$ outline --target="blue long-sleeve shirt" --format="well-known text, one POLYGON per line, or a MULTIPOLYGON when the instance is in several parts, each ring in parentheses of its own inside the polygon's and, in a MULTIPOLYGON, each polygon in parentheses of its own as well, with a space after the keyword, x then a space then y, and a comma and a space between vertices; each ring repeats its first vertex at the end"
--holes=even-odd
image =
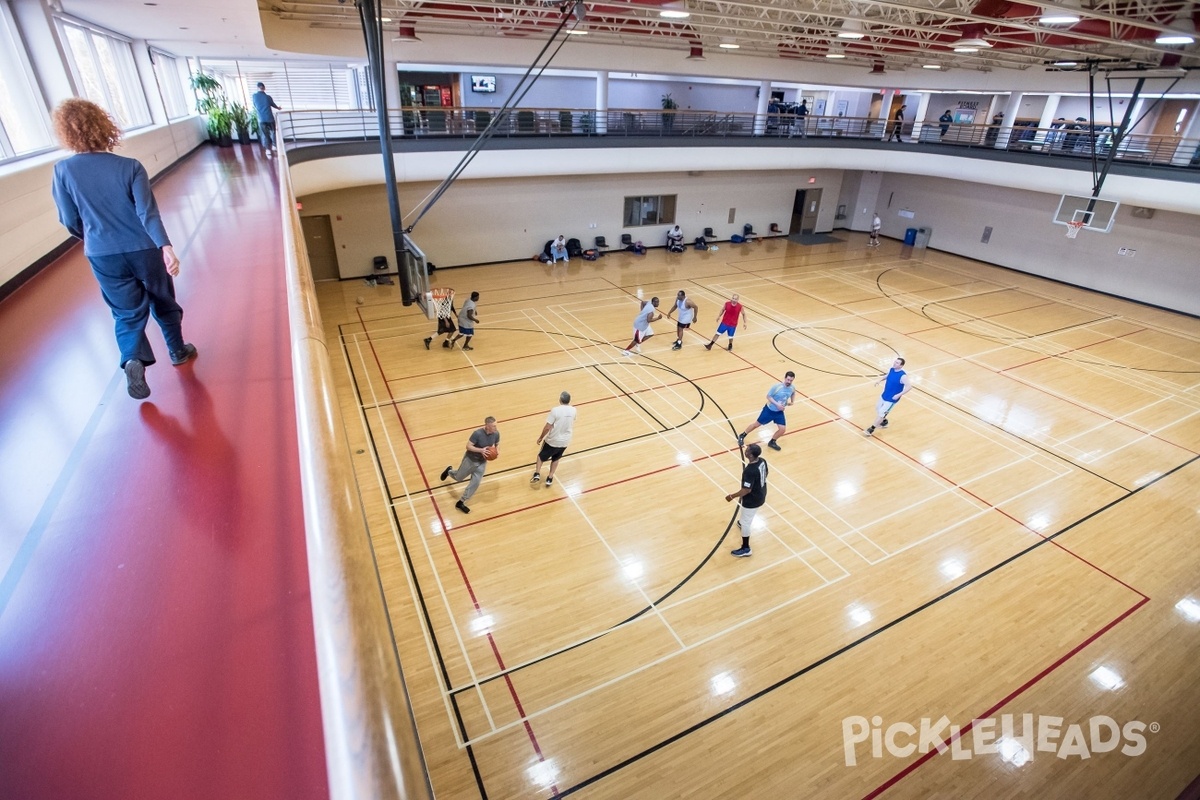
POLYGON ((58 208, 60 221, 72 235, 83 239, 85 256, 103 256, 164 247, 171 244, 160 216, 146 170, 137 160, 105 152, 77 154, 57 163, 54 168, 53 195, 58 208))

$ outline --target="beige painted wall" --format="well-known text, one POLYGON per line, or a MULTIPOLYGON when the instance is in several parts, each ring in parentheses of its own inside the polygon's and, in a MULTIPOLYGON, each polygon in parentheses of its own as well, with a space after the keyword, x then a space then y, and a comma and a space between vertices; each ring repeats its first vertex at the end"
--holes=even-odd
MULTIPOLYGON (((596 235, 605 235, 610 246, 618 246, 623 232, 649 246, 663 246, 668 225, 625 229, 622 224, 624 197, 639 195, 677 195, 676 218, 689 242, 710 226, 722 241, 750 222, 758 232, 766 232, 773 221, 786 232, 796 189, 825 189, 817 225, 819 231, 831 231, 841 184, 840 170, 807 170, 729 173, 701 173, 621 174, 465 180, 456 183, 414 229, 414 239, 437 267, 530 258, 542 250, 544 243, 560 233, 590 248, 596 235), (730 208, 735 209, 735 222, 728 222, 730 208)), ((396 265, 384 189, 376 184, 302 196, 302 216, 330 214, 342 278, 370 275, 373 256, 386 254, 394 271, 396 265)), ((402 184, 400 195, 402 213, 410 214, 433 187, 433 183, 402 184)))
MULTIPOLYGON (((54 164, 69 154, 60 152, 14 162, 0 169, 0 285, 6 282, 71 237, 59 223, 51 191, 54 164)), ((207 137, 201 117, 193 117, 166 125, 150 127, 128 135, 116 153, 141 160, 151 178, 187 154, 207 137)), ((182 240, 185 232, 167 230, 177 241, 182 240)))

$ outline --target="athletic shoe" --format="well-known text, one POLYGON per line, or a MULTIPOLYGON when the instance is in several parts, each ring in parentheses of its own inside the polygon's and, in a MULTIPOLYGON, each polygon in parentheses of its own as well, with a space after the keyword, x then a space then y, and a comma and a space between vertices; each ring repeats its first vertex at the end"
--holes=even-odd
POLYGON ((740 447, 744 446, 746 435, 745 433, 742 433, 737 436, 738 446, 740 447))
POLYGON ((711 342, 707 344, 703 348, 710 352, 713 346, 713 342, 709 341, 711 342))
POLYGON ((776 451, 781 451, 781 447, 780 447, 775 439, 771 439, 768 443, 768 447, 776 451))
POLYGON ((534 473, 530 480, 530 483, 533 484, 539 483, 541 479, 540 473, 534 473))
POLYGON ((553 483, 553 478, 551 477, 547 477, 545 484, 546 487, 550 487, 553 483))
POLYGON ((423 340, 426 349, 429 350, 431 345, 432 339, 432 337, 428 337, 423 340))
POLYGON ((875 430, 875 426, 871 425, 863 431, 866 436, 872 436, 875 430))
POLYGON ((444 340, 442 343, 443 348, 451 348, 451 344, 449 340, 444 340))
POLYGON ((185 343, 184 348, 180 351, 170 353, 170 357, 171 363, 175 366, 179 366, 189 361, 197 356, 197 349, 193 344, 185 343))
POLYGON ((728 345, 727 349, 728 351, 732 351, 733 349, 733 345, 732 340, 728 345))
POLYGON ((127 390, 130 397, 141 400, 150 396, 151 392, 145 378, 145 365, 138 359, 129 359, 124 366, 124 370, 127 380, 127 390))
POLYGON ((453 468, 452 466, 447 466, 442 472, 440 476, 440 481, 445 481, 451 472, 452 472, 453 468))
POLYGON ((474 348, 468 345, 464 345, 462 348, 463 351, 473 351, 474 348))
POLYGON ((448 347, 448 348, 453 350, 455 346, 455 341, 453 340, 449 340, 446 346, 448 347))
POLYGON ((470 514, 470 510, 463 501, 459 500, 454 507, 460 511, 466 514, 470 514))
POLYGON ((731 555, 735 557, 740 558, 750 557, 752 554, 752 550, 748 547, 742 547, 731 551, 731 555))
POLYGON ((681 350, 683 344, 679 341, 677 341, 673 344, 672 349, 673 351, 681 350))
POLYGON ((630 357, 634 354, 629 350, 622 350, 622 355, 625 356, 630 357))
POLYGON ((641 355, 641 350, 640 345, 636 345, 633 349, 633 353, 641 355))
POLYGON ((882 422, 881 422, 879 427, 884 428, 886 428, 889 424, 889 420, 885 418, 882 422))

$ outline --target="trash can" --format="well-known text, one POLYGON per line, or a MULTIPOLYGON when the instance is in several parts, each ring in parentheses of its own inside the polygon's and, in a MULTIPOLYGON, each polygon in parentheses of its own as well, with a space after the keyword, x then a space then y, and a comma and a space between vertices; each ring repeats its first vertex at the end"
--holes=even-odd
POLYGON ((904 237, 904 245, 909 246, 915 246, 918 229, 916 228, 907 228, 904 237))
POLYGON ((917 234, 915 240, 915 247, 920 249, 927 248, 932 231, 931 227, 921 227, 917 229, 917 234))

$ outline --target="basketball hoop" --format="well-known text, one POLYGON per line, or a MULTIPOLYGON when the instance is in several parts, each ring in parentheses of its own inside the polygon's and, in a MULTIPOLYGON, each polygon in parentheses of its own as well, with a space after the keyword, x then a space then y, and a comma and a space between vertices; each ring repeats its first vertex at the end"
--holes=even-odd
POLYGON ((431 307, 438 318, 445 319, 453 319, 454 313, 452 309, 454 294, 454 290, 449 288, 432 288, 430 292, 432 303, 431 307))
POLYGON ((1066 223, 1067 227, 1066 237, 1070 239, 1075 239, 1080 231, 1086 224, 1082 221, 1071 221, 1066 223))

